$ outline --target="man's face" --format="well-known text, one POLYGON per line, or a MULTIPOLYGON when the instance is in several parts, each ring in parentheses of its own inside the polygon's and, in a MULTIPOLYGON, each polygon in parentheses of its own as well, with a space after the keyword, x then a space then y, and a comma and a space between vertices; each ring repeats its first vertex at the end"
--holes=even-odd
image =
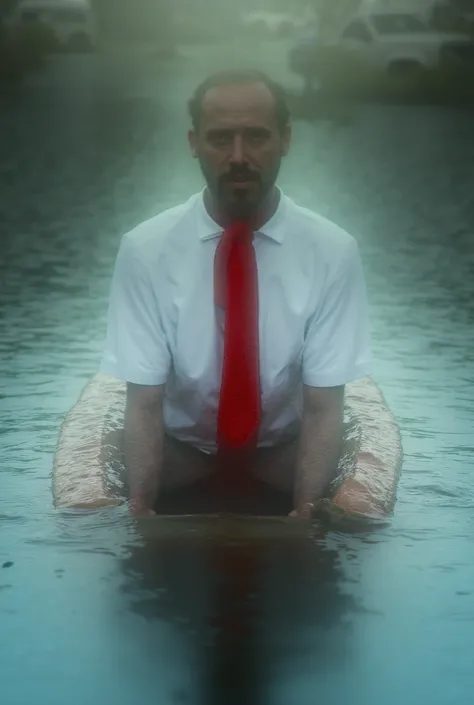
POLYGON ((221 212, 232 218, 246 218, 255 213, 275 184, 282 158, 288 152, 290 140, 290 127, 281 132, 276 122, 274 98, 265 85, 260 83, 222 86, 208 90, 203 101, 199 129, 188 133, 193 156, 198 158, 208 186, 221 212))

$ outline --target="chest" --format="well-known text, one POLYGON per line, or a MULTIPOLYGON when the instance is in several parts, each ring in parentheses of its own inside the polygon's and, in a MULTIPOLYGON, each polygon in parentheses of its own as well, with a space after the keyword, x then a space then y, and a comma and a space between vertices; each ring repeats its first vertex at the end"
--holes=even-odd
MULTIPOLYGON (((202 374, 210 366, 218 364, 222 354, 223 332, 225 315, 214 303, 214 259, 217 241, 213 240, 201 244, 201 249, 165 264, 160 275, 160 292, 156 298, 159 302, 161 319, 176 369, 193 376, 202 374)), ((303 346, 308 319, 313 314, 319 298, 317 269, 314 262, 277 243, 256 239, 254 243, 258 275, 258 299, 260 359, 263 370, 283 368, 299 357, 303 346)))

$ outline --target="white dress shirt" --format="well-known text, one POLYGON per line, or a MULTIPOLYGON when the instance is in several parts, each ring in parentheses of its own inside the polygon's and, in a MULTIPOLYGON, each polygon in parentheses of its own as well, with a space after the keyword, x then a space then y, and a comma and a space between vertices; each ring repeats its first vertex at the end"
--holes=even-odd
MULTIPOLYGON (((164 420, 167 433, 208 452, 215 452, 217 416, 223 352, 223 335, 214 304, 213 279, 214 254, 223 229, 207 214, 202 191, 180 206, 172 208, 141 224, 122 238, 112 279, 106 341, 101 372, 138 385, 165 385, 164 420)), ((262 413, 259 443, 262 447, 283 442, 298 435, 302 411, 302 384, 321 388, 338 386, 370 374, 371 360, 369 321, 365 283, 357 244, 353 237, 326 219, 299 205, 280 191, 280 201, 276 213, 254 236, 258 275, 259 306, 260 370, 262 413)))

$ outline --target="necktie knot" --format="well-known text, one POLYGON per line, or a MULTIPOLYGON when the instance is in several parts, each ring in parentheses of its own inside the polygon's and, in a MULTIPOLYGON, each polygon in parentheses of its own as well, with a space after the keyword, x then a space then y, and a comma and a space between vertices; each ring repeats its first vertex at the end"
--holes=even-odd
POLYGON ((240 286, 242 295, 246 295, 245 286, 245 271, 243 278, 238 270, 247 269, 253 265, 251 261, 254 257, 253 246, 253 231, 249 223, 245 221, 238 221, 231 224, 224 232, 219 241, 216 252, 214 266, 214 299, 215 305, 226 311, 229 292, 229 288, 240 286), (246 263, 241 262, 243 256, 247 259, 246 263))
POLYGON ((252 228, 248 222, 244 221, 237 221, 234 225, 230 227, 230 232, 233 233, 234 239, 247 243, 253 240, 253 232, 252 228))

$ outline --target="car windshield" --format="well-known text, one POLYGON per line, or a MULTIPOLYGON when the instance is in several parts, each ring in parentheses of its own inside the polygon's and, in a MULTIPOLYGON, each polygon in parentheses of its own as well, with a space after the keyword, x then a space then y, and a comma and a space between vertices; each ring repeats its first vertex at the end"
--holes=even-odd
POLYGON ((417 33, 427 31, 427 27, 423 20, 415 15, 405 14, 381 14, 372 16, 373 25, 380 34, 417 33))

